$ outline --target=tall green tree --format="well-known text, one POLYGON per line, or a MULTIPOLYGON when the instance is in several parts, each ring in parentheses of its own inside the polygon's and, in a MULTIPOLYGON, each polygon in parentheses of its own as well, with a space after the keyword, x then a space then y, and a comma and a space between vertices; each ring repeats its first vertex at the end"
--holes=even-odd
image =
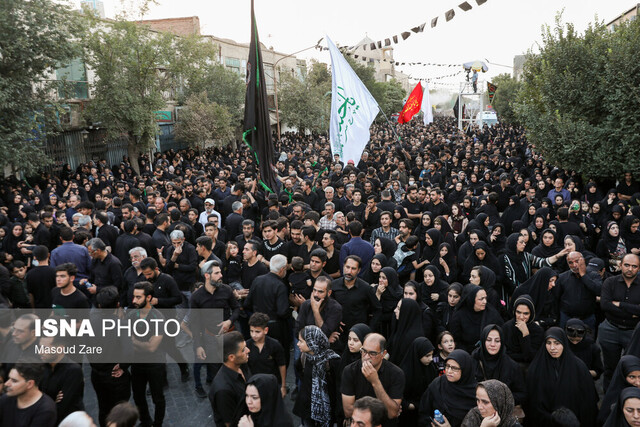
POLYGON ((309 131, 321 133, 327 131, 328 127, 328 122, 324 113, 323 103, 330 104, 330 100, 325 98, 321 88, 312 85, 308 75, 302 81, 295 77, 288 74, 282 73, 279 87, 278 104, 282 121, 289 126, 297 128, 301 132, 309 131))
POLYGON ((496 85, 497 89, 493 101, 493 106, 502 121, 511 124, 519 124, 515 112, 514 107, 519 91, 521 87, 521 83, 508 74, 504 73, 505 74, 500 74, 492 79, 492 83, 496 85))
POLYGON ((0 4, 0 118, 0 169, 10 166, 16 171, 32 174, 50 162, 43 150, 47 136, 60 130, 56 121, 61 101, 57 96, 58 84, 52 80, 56 67, 65 65, 80 54, 80 48, 76 41, 81 31, 80 20, 74 18, 75 14, 67 4, 45 0, 3 0, 0 4))
POLYGON ((529 54, 524 71, 522 88, 517 98, 516 109, 517 115, 526 128, 529 138, 550 162, 563 168, 575 170, 587 176, 609 178, 617 177, 624 171, 640 171, 640 156, 634 155, 640 142, 640 123, 637 119, 640 105, 640 65, 637 60, 640 49, 640 21, 627 22, 611 32, 601 23, 591 24, 583 34, 578 34, 572 24, 564 25, 558 16, 554 29, 546 28, 539 54, 529 54))
POLYGON ((192 95, 187 100, 184 108, 181 113, 181 119, 176 125, 175 130, 177 138, 188 142, 191 148, 202 150, 210 145, 221 147, 227 145, 233 136, 233 129, 230 123, 230 114, 225 107, 210 101, 206 91, 201 93, 192 95))
POLYGON ((171 97, 171 73, 163 72, 170 64, 173 37, 168 34, 152 32, 146 27, 122 20, 106 24, 98 23, 87 37, 87 62, 95 72, 96 80, 93 90, 93 97, 87 115, 88 120, 94 123, 98 122, 108 130, 109 136, 113 138, 124 136, 128 139, 128 153, 132 166, 138 168, 138 156, 153 147, 157 131, 156 116, 155 111, 163 109, 166 103, 165 97, 171 97))

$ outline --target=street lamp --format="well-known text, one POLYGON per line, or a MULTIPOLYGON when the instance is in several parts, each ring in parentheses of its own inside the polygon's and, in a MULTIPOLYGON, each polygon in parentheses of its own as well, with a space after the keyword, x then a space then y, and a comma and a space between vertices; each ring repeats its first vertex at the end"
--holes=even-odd
POLYGON ((86 129, 83 129, 80 133, 82 136, 84 142, 85 140, 85 143, 88 139, 89 133, 86 129))
POLYGON ((274 78, 274 90, 275 92, 274 97, 276 113, 277 128, 278 138, 279 139, 281 138, 278 103, 278 99, 277 80, 276 76, 277 70, 276 65, 282 60, 293 56, 304 51, 318 47, 323 38, 321 38, 315 45, 308 47, 293 53, 285 56, 276 61, 273 65, 274 71, 273 80, 274 78))

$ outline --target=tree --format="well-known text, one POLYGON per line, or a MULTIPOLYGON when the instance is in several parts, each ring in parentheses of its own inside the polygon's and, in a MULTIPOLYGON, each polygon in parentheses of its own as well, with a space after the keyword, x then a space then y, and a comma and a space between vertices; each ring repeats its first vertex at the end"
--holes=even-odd
POLYGON ((323 97, 319 90, 310 86, 308 78, 302 81, 288 74, 281 74, 281 80, 279 90, 278 107, 281 112, 282 121, 289 126, 297 128, 300 132, 304 132, 308 130, 314 132, 322 132, 327 130, 323 129, 322 116, 322 107, 323 97))
POLYGON ((640 43, 640 21, 630 21, 620 26, 612 33, 600 22, 589 26, 583 35, 578 35, 571 24, 564 26, 558 16, 554 29, 547 28, 543 34, 543 41, 539 55, 529 54, 525 65, 522 88, 516 101, 516 114, 527 129, 529 138, 548 161, 562 168, 575 170, 580 173, 592 177, 612 178, 618 176, 624 171, 640 171, 640 157, 635 155, 640 139, 640 124, 637 119, 640 106, 638 91, 640 84, 640 65, 637 60, 640 43))
POLYGON ((398 80, 393 79, 388 82, 376 82, 375 85, 380 90, 381 98, 377 100, 380 107, 387 117, 394 113, 397 113, 401 111, 404 105, 404 99, 406 96, 406 91, 398 80))
POLYGON ((73 18, 75 14, 67 4, 55 3, 49 0, 3 0, 0 4, 0 115, 2 119, 0 123, 0 168, 10 166, 27 174, 34 173, 51 161, 44 153, 43 148, 46 138, 60 130, 56 120, 61 101, 56 96, 57 82, 49 80, 58 65, 66 64, 80 53, 79 46, 75 41, 80 33, 79 21, 73 18))
POLYGON ((93 88, 93 98, 89 107, 87 118, 94 123, 98 122, 107 129, 110 138, 125 136, 128 141, 128 155, 132 166, 137 169, 139 155, 154 146, 157 131, 156 112, 165 106, 165 96, 171 87, 171 74, 162 72, 169 64, 173 36, 167 34, 155 33, 140 25, 122 20, 117 20, 107 25, 97 24, 91 33, 87 35, 87 62, 93 69, 97 79, 93 88))
MULTIPOLYGON (((388 116, 401 110, 403 106, 403 102, 406 92, 399 82, 394 79, 388 82, 375 82, 375 71, 374 66, 364 65, 356 61, 349 56, 344 56, 354 71, 367 88, 378 104, 382 111, 388 116)), ((384 116, 378 116, 378 120, 384 120, 384 116)))
POLYGON ((521 83, 506 73, 496 76, 491 83, 496 84, 497 88, 492 104, 502 121, 511 124, 519 124, 515 114, 514 105, 521 87, 521 83))
POLYGON ((230 123, 231 116, 225 107, 213 102, 209 101, 207 92, 192 95, 186 102, 185 107, 181 113, 181 119, 175 126, 176 137, 189 143, 190 147, 202 150, 208 145, 212 144, 219 147, 226 145, 233 136, 233 129, 230 123))

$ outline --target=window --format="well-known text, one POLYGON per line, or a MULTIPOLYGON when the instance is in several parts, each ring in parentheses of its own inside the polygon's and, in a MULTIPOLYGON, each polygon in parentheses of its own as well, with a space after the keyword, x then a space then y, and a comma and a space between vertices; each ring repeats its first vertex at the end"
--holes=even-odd
MULTIPOLYGON (((239 59, 233 58, 225 58, 225 64, 226 68, 239 74, 243 73, 242 72, 241 67, 241 62, 239 59)), ((245 67, 246 69, 246 65, 245 63, 245 67)))
POLYGON ((58 68, 56 71, 56 78, 60 83, 58 91, 58 96, 63 99, 88 99, 88 84, 84 62, 78 58, 71 61, 71 63, 64 67, 58 68))

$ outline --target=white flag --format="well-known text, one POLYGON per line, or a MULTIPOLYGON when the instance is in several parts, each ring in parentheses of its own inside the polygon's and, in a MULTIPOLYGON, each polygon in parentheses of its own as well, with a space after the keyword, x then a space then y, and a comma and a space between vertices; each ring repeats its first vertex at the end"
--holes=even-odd
POLYGON ((370 133, 369 129, 379 110, 378 104, 331 40, 327 37, 332 63, 332 94, 330 132, 332 155, 338 154, 345 164, 352 159, 355 165, 360 161, 361 155, 370 138, 370 133))
POLYGON ((425 125, 429 124, 433 122, 433 112, 430 100, 430 96, 428 82, 425 82, 425 86, 423 94, 421 109, 423 113, 423 120, 425 125))

